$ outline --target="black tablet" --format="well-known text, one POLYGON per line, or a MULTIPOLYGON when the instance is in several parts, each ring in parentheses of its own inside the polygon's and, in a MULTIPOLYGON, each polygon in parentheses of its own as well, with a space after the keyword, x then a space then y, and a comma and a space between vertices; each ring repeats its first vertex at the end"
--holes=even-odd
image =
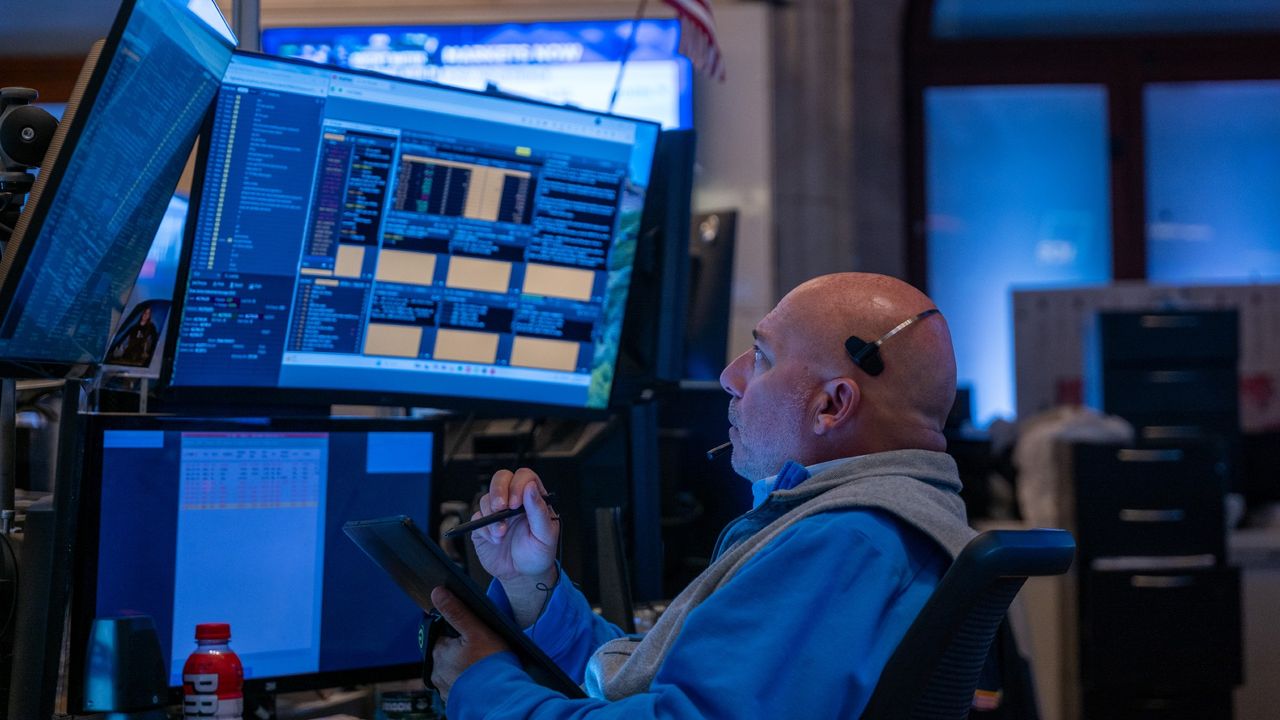
POLYGON ((510 646, 531 678, 540 684, 574 698, 586 697, 585 693, 507 617, 497 610, 480 588, 456 566, 440 547, 430 540, 417 528, 408 516, 346 522, 343 531, 387 573, 404 592, 425 612, 434 608, 429 595, 434 587, 443 586, 452 592, 483 622, 510 646))

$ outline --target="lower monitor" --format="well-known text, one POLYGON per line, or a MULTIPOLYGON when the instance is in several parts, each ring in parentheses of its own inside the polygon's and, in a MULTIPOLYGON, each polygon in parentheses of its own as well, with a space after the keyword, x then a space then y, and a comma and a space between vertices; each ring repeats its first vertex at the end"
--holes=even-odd
POLYGON ((248 689, 292 690, 407 678, 417 674, 419 609, 340 531, 344 522, 405 513, 427 528, 433 475, 438 465, 440 439, 433 423, 417 420, 301 420, 256 422, 96 415, 90 422, 80 511, 71 639, 72 708, 80 708, 88 629, 94 617, 146 614, 154 618, 172 691, 179 692, 183 662, 193 649, 197 622, 230 622, 232 647, 242 660, 248 689))

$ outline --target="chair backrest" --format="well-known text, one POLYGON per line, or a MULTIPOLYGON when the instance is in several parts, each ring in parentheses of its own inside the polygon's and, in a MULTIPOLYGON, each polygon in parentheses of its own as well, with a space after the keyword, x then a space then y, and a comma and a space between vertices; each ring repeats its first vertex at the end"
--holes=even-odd
POLYGON ((980 674, 997 631, 1013 598, 1028 577, 1063 574, 1069 568, 1076 548, 1071 534, 1063 530, 993 530, 974 537, 957 557, 891 657, 862 716, 863 720, 917 718, 935 720, 962 720, 968 716, 980 674))

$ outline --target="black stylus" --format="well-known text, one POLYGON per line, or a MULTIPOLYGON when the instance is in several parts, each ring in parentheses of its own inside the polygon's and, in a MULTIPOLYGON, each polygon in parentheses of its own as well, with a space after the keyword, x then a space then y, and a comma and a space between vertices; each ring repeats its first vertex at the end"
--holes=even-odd
MULTIPOLYGON (((478 529, 525 513, 525 505, 519 507, 500 511, 471 521, 460 524, 445 532, 444 537, 451 538, 468 533, 478 529)), ((555 500, 555 493, 550 493, 542 496, 544 502, 550 503, 555 500)))

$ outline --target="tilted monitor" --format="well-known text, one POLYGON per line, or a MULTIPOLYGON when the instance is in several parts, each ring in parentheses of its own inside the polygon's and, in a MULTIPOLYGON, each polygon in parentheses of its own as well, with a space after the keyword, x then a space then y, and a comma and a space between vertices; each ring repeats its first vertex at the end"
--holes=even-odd
POLYGON ((70 366, 102 362, 109 335, 148 251, 236 43, 212 0, 125 0, 107 39, 92 51, 24 209, 0 261, 0 358, 7 370, 30 375, 65 374, 70 366))
POLYGON ((413 677, 420 657, 416 635, 421 612, 340 530, 346 521, 404 514, 428 528, 432 481, 439 464, 441 442, 435 424, 419 420, 346 419, 243 421, 133 416, 91 416, 78 529, 72 614, 70 691, 76 696, 82 687, 91 619, 142 613, 154 618, 171 686, 177 692, 183 662, 194 647, 194 628, 200 622, 230 622, 233 647, 241 659, 248 685, 288 690, 413 677))
POLYGON ((654 123, 266 56, 236 54, 219 92, 198 163, 182 308, 168 381, 178 396, 220 400, 250 393, 225 392, 227 388, 251 389, 259 401, 270 391, 302 401, 407 399, 444 406, 480 403, 602 408, 609 402, 641 215, 659 128, 654 123))

